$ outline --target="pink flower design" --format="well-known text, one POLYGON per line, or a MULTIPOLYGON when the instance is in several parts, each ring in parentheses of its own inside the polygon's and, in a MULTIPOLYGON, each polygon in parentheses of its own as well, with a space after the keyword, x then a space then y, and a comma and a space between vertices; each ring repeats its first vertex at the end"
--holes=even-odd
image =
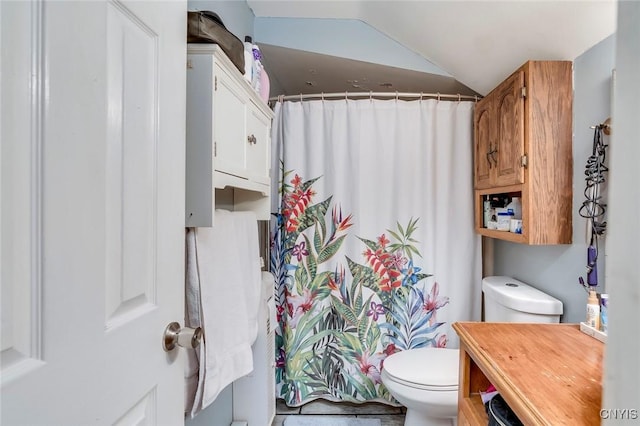
POLYGON ((306 248, 306 242, 301 240, 300 244, 295 245, 292 251, 292 255, 296 257, 299 263, 302 260, 303 256, 308 256, 309 252, 306 248))
POLYGON ((392 256, 392 257, 389 261, 389 266, 393 268, 398 270, 402 270, 408 261, 406 257, 403 256, 401 251, 396 251, 392 256))
POLYGON ((444 306, 449 303, 449 297, 439 297, 439 286, 437 282, 435 282, 432 287, 429 296, 428 294, 425 303, 424 301, 423 309, 427 312, 433 312, 429 320, 429 324, 432 325, 436 322, 436 311, 444 306))
POLYGON ((446 348, 446 346, 448 342, 448 338, 446 334, 444 334, 439 336, 436 342, 436 347, 441 348, 446 348))
POLYGON ((359 369, 362 373, 368 377, 375 383, 381 383, 381 379, 380 374, 382 361, 386 356, 380 353, 370 355, 366 349, 364 352, 356 357, 359 363, 359 369))
POLYGON ((311 292, 307 287, 303 291, 302 295, 291 295, 287 297, 288 305, 288 312, 291 318, 289 321, 289 325, 292 329, 296 328, 300 319, 304 314, 312 309, 315 296, 315 292, 311 292))
POLYGON ((374 321, 377 321, 379 316, 384 314, 385 312, 385 308, 382 304, 378 304, 373 301, 371 301, 369 310, 367 310, 366 315, 368 316, 372 316, 374 321))

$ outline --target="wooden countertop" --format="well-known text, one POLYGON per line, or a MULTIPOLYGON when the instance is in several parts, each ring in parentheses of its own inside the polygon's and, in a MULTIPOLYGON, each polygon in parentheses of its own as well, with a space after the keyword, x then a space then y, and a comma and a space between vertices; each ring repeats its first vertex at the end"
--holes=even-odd
POLYGON ((467 353, 488 379, 497 389, 525 425, 599 425, 602 391, 602 365, 604 345, 599 341, 581 332, 576 324, 533 324, 458 322, 451 325, 460 337, 461 349, 467 353))

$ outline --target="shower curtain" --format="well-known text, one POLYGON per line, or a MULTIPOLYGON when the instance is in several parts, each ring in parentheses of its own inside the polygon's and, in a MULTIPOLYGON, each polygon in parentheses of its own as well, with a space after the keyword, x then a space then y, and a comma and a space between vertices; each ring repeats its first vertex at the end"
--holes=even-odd
POLYGON ((272 198, 271 269, 277 280, 275 292, 277 309, 276 350, 277 397, 296 407, 315 399, 357 402, 372 401, 397 404, 379 380, 385 358, 395 352, 420 347, 457 347, 459 341, 449 325, 454 321, 480 319, 480 239, 473 230, 472 137, 473 102, 449 102, 433 100, 351 100, 344 99, 276 103, 272 137, 272 187, 277 189, 272 198))

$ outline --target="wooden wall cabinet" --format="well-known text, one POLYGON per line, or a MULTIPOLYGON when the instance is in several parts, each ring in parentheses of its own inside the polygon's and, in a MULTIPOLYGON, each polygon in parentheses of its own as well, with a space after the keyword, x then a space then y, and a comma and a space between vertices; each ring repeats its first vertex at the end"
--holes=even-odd
POLYGON ((528 61, 478 103, 474 112, 474 156, 475 224, 477 232, 485 236, 528 244, 570 244, 572 237, 572 64, 568 61, 528 61), (487 229, 483 225, 483 201, 486 195, 507 194, 521 197, 523 228, 522 234, 487 229))
POLYGON ((271 123, 273 113, 246 81, 238 70, 219 47, 214 44, 189 44, 187 64, 187 117, 186 140, 187 144, 186 199, 186 227, 208 227, 213 225, 213 212, 215 208, 215 190, 229 188, 233 189, 232 200, 234 210, 254 210, 260 220, 268 220, 270 216, 270 165, 271 123))

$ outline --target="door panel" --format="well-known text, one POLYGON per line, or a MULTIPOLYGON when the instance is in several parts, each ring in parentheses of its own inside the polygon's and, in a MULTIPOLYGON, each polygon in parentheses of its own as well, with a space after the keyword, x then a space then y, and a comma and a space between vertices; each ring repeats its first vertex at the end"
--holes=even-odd
POLYGON ((490 152, 493 147, 493 140, 495 137, 493 129, 494 125, 492 96, 489 95, 477 103, 474 112, 474 132, 475 138, 474 149, 475 169, 474 180, 476 189, 482 189, 491 187, 495 170, 495 166, 490 152))
POLYGON ((153 31, 124 8, 111 4, 107 11, 107 81, 110 113, 107 128, 105 165, 106 217, 105 227, 106 249, 105 312, 107 329, 143 314, 156 306, 155 296, 157 292, 154 274, 156 260, 155 237, 158 233, 154 207, 158 196, 157 178, 158 174, 156 158, 158 154, 157 113, 159 107, 155 89, 158 85, 157 48, 153 31))
MULTIPOLYGON (((183 424, 183 355, 176 351, 166 354, 161 345, 163 330, 170 321, 184 321, 184 143, 186 32, 186 2, 53 1, 49 2, 0 2, 2 57, 2 189, 0 200, 2 208, 2 291, 29 308, 31 347, 21 351, 24 359, 39 363, 34 367, 5 377, 5 369, 17 369, 4 363, 5 356, 20 346, 15 338, 3 343, 1 424, 18 425, 183 424), (18 188, 28 188, 29 198, 20 198, 6 183, 5 176, 19 176, 18 188), (28 106, 26 118, 8 121, 3 113, 13 107, 28 106), (4 209, 16 199, 26 220, 7 222, 16 212, 4 209), (25 79, 13 68, 22 63, 29 65, 31 79, 25 79), (16 269, 8 276, 4 267, 11 258, 17 258, 16 269), (20 9, 21 20, 4 14, 12 8, 20 9), (5 55, 17 57, 18 61, 4 61, 5 55), (19 242, 28 235, 28 243, 19 242)), ((10 329, 19 318, 15 309, 7 319, 3 308, 2 326, 10 329)))
POLYGON ((41 65, 44 58, 39 32, 31 24, 42 16, 41 7, 17 2, 0 2, 0 9, 0 133, 0 252, 1 256, 0 271, 1 309, 2 317, 0 335, 0 379, 3 386, 42 366, 42 293, 41 264, 42 236, 40 221, 42 210, 41 196, 42 184, 39 167, 43 145, 38 129, 41 125, 43 100, 42 85, 31 85, 31 77, 38 81, 42 75, 41 65), (9 22, 23 27, 22 31, 13 32, 9 22), (32 56, 26 54, 32 49, 32 56))
POLYGON ((521 165, 521 159, 524 154, 524 99, 521 93, 524 83, 524 72, 520 71, 509 78, 497 89, 496 104, 496 111, 498 122, 496 139, 497 147, 497 157, 496 186, 502 186, 524 183, 524 169, 521 165))

